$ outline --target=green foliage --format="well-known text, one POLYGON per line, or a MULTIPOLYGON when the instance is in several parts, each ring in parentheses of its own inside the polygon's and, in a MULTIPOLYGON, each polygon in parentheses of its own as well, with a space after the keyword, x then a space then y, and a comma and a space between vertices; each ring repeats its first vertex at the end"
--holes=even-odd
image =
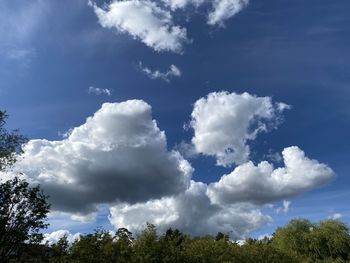
POLYGON ((18 253, 18 251, 24 242, 35 244, 39 243, 43 237, 39 230, 47 227, 45 221, 50 205, 46 202, 47 196, 44 195, 39 186, 31 188, 27 182, 16 177, 15 179, 9 180, 4 183, 0 184, 0 258, 7 258, 12 254, 18 253))
MULTIPOLYGON (((21 252, 21 248, 26 244, 36 245, 42 240, 43 236, 39 231, 47 226, 45 220, 50 207, 47 201, 47 196, 44 195, 39 186, 32 187, 25 181, 16 177, 0 184, 0 259, 6 262, 11 257, 17 257, 21 252)), ((21 145, 27 141, 25 137, 19 134, 17 130, 9 132, 5 129, 6 120, 8 116, 5 111, 0 111, 0 171, 3 171, 15 163, 18 153, 22 152, 21 145)))
POLYGON ((51 247, 52 251, 52 255, 51 262, 54 263, 62 263, 69 262, 68 259, 69 241, 68 243, 67 235, 64 235, 63 237, 59 239, 57 243, 52 245, 51 247))
POLYGON ((304 219, 294 219, 287 226, 278 229, 272 238, 266 238, 259 240, 248 238, 242 246, 229 239, 228 235, 219 232, 216 236, 194 237, 184 234, 177 230, 169 229, 163 234, 158 237, 155 225, 148 224, 145 230, 135 240, 127 229, 121 228, 114 234, 101 230, 96 230, 94 234, 84 235, 69 248, 65 238, 59 241, 57 245, 51 247, 53 256, 49 262, 104 262, 163 263, 253 263, 297 263, 302 262, 307 263, 315 262, 324 263, 349 262, 350 246, 349 228, 343 222, 332 220, 326 220, 316 224, 304 219))
POLYGON ((171 228, 166 231, 166 233, 159 238, 160 253, 161 253, 160 257, 162 258, 162 262, 166 263, 175 262, 186 262, 186 259, 185 248, 189 241, 189 238, 178 230, 177 229, 173 230, 171 228))
POLYGON ((89 234, 81 237, 79 241, 77 241, 72 245, 70 253, 71 262, 85 262, 89 263, 98 262, 109 262, 110 258, 114 256, 115 250, 113 245, 114 237, 111 236, 109 232, 103 230, 97 229, 94 234, 89 234))
POLYGON ((156 228, 154 225, 147 223, 147 227, 135 242, 133 247, 134 249, 133 262, 146 263, 155 263, 162 262, 160 257, 159 256, 161 252, 160 246, 157 239, 157 235, 156 228))
POLYGON ((15 130, 11 132, 8 132, 4 127, 6 123, 6 121, 8 117, 7 113, 4 111, 0 111, 0 171, 2 171, 14 164, 16 161, 16 157, 17 153, 22 152, 22 150, 21 145, 27 141, 27 139, 22 135, 18 134, 18 130, 15 130))
POLYGON ((309 220, 303 219, 297 220, 299 219, 292 219, 286 227, 277 229, 274 235, 272 243, 274 247, 288 254, 292 255, 296 257, 300 256, 303 258, 309 256, 309 245, 308 247, 310 236, 310 232, 316 227, 309 220))
POLYGON ((280 251, 282 251, 297 258, 302 262, 346 262, 349 260, 350 250, 350 239, 349 230, 345 223, 335 220, 328 220, 322 221, 318 224, 313 224, 307 220, 304 219, 300 220, 293 220, 285 227, 277 230, 272 241, 272 245, 280 251))

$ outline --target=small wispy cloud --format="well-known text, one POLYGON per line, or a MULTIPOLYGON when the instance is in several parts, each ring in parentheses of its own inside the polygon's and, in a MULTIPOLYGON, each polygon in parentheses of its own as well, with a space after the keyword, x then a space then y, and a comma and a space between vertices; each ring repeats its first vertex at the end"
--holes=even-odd
POLYGON ((182 73, 181 72, 179 68, 172 64, 166 72, 162 72, 159 70, 155 70, 153 71, 149 68, 143 65, 143 64, 140 60, 139 65, 139 69, 146 75, 150 78, 153 79, 161 79, 167 82, 170 82, 170 78, 173 77, 180 77, 182 73))
POLYGON ((289 211, 291 203, 291 201, 284 200, 283 202, 283 206, 282 207, 278 207, 276 210, 276 212, 277 214, 282 213, 280 212, 287 213, 289 211))
POLYGON ((69 137, 71 134, 73 130, 71 127, 69 130, 68 128, 68 130, 63 132, 59 131, 58 134, 60 137, 64 138, 64 139, 69 137))
POLYGON ((100 95, 104 95, 111 96, 112 92, 110 89, 102 89, 91 86, 88 89, 88 94, 93 94, 98 96, 100 95))
POLYGON ((23 67, 28 67, 36 55, 36 51, 34 49, 30 48, 4 48, 6 49, 0 50, 0 56, 4 58, 8 61, 12 63, 15 63, 23 67))

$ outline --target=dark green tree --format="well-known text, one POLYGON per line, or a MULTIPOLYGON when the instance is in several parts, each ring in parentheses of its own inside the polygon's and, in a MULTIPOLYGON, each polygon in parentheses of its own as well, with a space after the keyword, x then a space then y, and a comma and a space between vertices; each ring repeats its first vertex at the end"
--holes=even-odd
POLYGON ((72 245, 70 252, 70 262, 93 263, 101 263, 114 262, 116 253, 114 238, 108 231, 100 229, 96 229, 94 233, 86 235, 82 235, 79 240, 75 241, 72 245))
POLYGON ((312 255, 312 260, 338 260, 342 262, 349 259, 350 251, 350 237, 349 230, 346 224, 337 220, 324 220, 319 223, 310 233, 310 251, 312 255))
POLYGON ((134 253, 133 262, 144 263, 155 263, 162 262, 160 256, 160 248, 158 240, 156 228, 153 224, 147 223, 147 227, 146 228, 135 242, 133 247, 134 249, 134 253))
MULTIPOLYGON (((10 256, 18 255, 22 246, 26 243, 36 244, 40 242, 43 237, 39 230, 47 227, 45 220, 50 207, 46 200, 48 199, 43 193, 39 186, 32 187, 25 181, 16 177, 6 181, 0 183, 0 259, 6 262, 10 256)), ((6 122, 7 116, 6 112, 0 110, 0 171, 4 172, 8 168, 12 166, 16 161, 16 157, 22 150, 21 145, 27 140, 23 136, 18 134, 18 131, 8 132, 4 126, 6 122)))
POLYGON ((50 262, 55 263, 62 263, 69 262, 68 258, 69 248, 69 243, 67 235, 64 235, 64 236, 60 238, 57 242, 57 243, 50 245, 52 253, 50 260, 50 262))
POLYGON ((35 244, 39 244, 43 237, 39 230, 46 228, 48 225, 45 220, 50 206, 47 202, 47 196, 44 195, 39 186, 32 187, 25 181, 16 177, 1 184, 0 185, 0 258, 7 258, 11 255, 17 254, 24 242, 35 244))
POLYGON ((306 219, 292 219, 285 227, 277 229, 273 236, 272 242, 273 246, 281 251, 299 258, 305 260, 310 254, 310 234, 315 228, 317 226, 306 219))
POLYGON ((169 228, 164 235, 162 235, 159 239, 160 253, 161 253, 160 257, 162 258, 162 262, 164 263, 179 262, 186 262, 185 251, 185 247, 187 243, 188 239, 187 236, 182 233, 177 229, 173 230, 169 228))
POLYGON ((16 161, 16 157, 18 153, 22 152, 22 144, 28 140, 24 136, 19 134, 17 129, 11 132, 7 131, 5 127, 6 121, 8 117, 6 111, 0 111, 0 171, 4 171, 7 168, 13 165, 16 161))

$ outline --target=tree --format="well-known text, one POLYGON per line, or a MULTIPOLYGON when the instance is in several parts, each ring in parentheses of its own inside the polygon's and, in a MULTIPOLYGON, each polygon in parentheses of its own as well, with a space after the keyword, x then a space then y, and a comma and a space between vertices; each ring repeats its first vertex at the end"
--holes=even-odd
MULTIPOLYGON (((0 259, 5 261, 12 255, 18 254, 21 246, 25 242, 35 244, 39 243, 43 237, 39 230, 47 227, 45 220, 50 206, 47 202, 47 196, 45 196, 39 186, 32 187, 24 180, 16 177, 0 184, 0 259)), ((0 171, 4 171, 15 163, 18 153, 22 152, 21 146, 26 140, 24 136, 18 134, 18 130, 9 132, 3 127, 6 123, 7 115, 5 111, 0 111, 0 171)))
POLYGON ((135 242, 133 247, 134 249, 134 256, 133 260, 134 262, 143 263, 157 263, 162 261, 159 257, 160 253, 160 247, 158 241, 157 232, 156 228, 153 224, 147 223, 147 227, 146 228, 135 242))
POLYGON ((11 132, 8 132, 4 127, 6 123, 8 116, 6 112, 7 111, 0 111, 0 171, 4 171, 6 168, 11 166, 12 165, 16 162, 16 157, 19 152, 22 152, 22 147, 20 146, 28 140, 24 137, 25 136, 19 134, 17 129, 11 132))
MULTIPOLYGON (((55 263, 61 263, 68 262, 69 243, 67 234, 66 234, 58 240, 57 243, 51 245, 52 255, 50 259, 50 262, 55 263)), ((46 244, 47 248, 49 246, 48 243, 46 244)))
POLYGON ((25 242, 34 244, 38 244, 43 238, 40 230, 48 226, 45 221, 50 205, 46 202, 47 196, 44 195, 39 186, 32 187, 25 181, 16 177, 1 184, 0 185, 0 258, 7 258, 11 255, 18 253, 18 250, 25 242))
POLYGON ((308 219, 292 219, 288 224, 288 225, 282 228, 278 228, 276 232, 274 233, 272 241, 272 245, 279 250, 294 256, 298 256, 304 259, 310 255, 310 233, 315 229, 316 225, 311 223, 308 219))
POLYGON ((349 230, 346 224, 337 220, 333 220, 325 220, 320 222, 317 226, 310 234, 310 249, 315 260, 323 260, 327 259, 334 260, 338 259, 341 261, 348 260, 350 252, 350 237, 349 230))

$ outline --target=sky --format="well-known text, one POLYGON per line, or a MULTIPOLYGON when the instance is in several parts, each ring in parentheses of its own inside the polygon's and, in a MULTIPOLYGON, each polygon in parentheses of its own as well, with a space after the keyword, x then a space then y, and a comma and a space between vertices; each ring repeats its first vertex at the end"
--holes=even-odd
POLYGON ((87 1, 5 0, 0 2, 0 106, 9 113, 8 129, 17 128, 31 140, 24 146, 25 152, 11 172, 0 175, 5 178, 21 171, 31 184, 40 183, 52 205, 46 237, 53 240, 63 233, 88 233, 101 226, 110 230, 126 227, 136 233, 144 228, 146 222, 154 223, 160 231, 173 227, 194 235, 214 234, 218 232, 229 232, 232 238, 257 237, 270 234, 293 218, 307 218, 314 222, 331 217, 350 223, 349 197, 350 141, 348 137, 350 128, 350 33, 350 1, 302 0, 289 1, 285 0, 159 0, 87 1))

